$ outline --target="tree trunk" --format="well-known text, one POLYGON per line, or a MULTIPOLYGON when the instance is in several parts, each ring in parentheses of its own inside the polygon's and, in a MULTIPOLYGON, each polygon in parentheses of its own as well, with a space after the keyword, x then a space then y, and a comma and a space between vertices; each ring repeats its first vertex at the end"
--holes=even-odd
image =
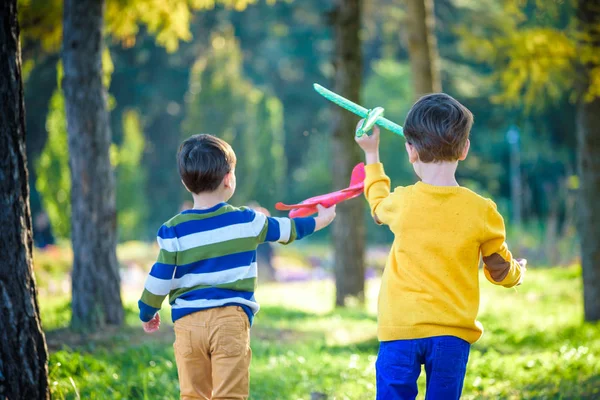
POLYGON ((441 91, 441 85, 439 73, 438 56, 437 44, 435 34, 435 22, 434 5, 433 0, 406 0, 407 10, 407 14, 404 22, 406 26, 406 39, 410 60, 415 98, 419 98, 424 94, 441 91))
POLYGON ((72 185, 71 194, 72 216, 72 242, 74 257, 72 281, 72 317, 71 326, 76 329, 93 330, 107 324, 120 325, 124 319, 120 291, 120 279, 116 253, 116 223, 115 180, 109 157, 111 140, 105 90, 102 80, 103 24, 104 0, 65 0, 64 7, 63 60, 64 70, 63 87, 65 99, 72 185))
MULTIPOLYGON (((359 198, 339 204, 337 210, 337 217, 333 225, 333 235, 335 255, 336 306, 345 306, 347 297, 354 296, 362 302, 364 298, 364 277, 365 273, 364 260, 365 235, 364 218, 364 199, 359 198)), ((335 63, 334 92, 358 103, 361 84, 362 66, 361 46, 359 36, 361 17, 361 0, 336 0, 333 16, 334 30, 334 51, 335 63)), ((356 120, 353 115, 337 106, 333 106, 333 119, 332 162, 333 186, 337 190, 348 185, 353 167, 362 160, 360 149, 354 142, 354 135, 356 120)))
MULTIPOLYGON (((589 73, 594 68, 599 68, 598 64, 589 63, 583 66, 583 80, 580 87, 581 100, 578 106, 577 125, 579 173, 580 182, 579 193, 579 235, 581 239, 581 259, 583 276, 584 298, 584 314, 587 321, 600 321, 600 98, 596 98, 591 101, 586 101, 584 97, 589 87, 589 73)), ((579 0, 577 14, 580 32, 598 38, 596 28, 600 23, 600 9, 598 0, 579 0)), ((595 45, 600 49, 600 40, 596 39, 595 45)))
POLYGON ((25 117, 21 70, 21 57, 19 43, 19 29, 17 17, 17 0, 3 0, 0 4, 0 100, 0 194, 0 252, 2 259, 0 266, 0 399, 49 399, 47 359, 47 348, 39 317, 39 310, 32 264, 32 232, 29 202, 29 191, 25 144, 25 117))

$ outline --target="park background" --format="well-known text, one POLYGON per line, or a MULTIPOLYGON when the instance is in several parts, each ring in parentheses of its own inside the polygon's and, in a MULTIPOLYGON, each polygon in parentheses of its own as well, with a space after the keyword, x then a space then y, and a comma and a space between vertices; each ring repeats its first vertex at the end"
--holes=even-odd
MULTIPOLYGON (((357 118, 331 105, 311 88, 315 82, 344 94, 368 108, 383 106, 387 118, 402 125, 408 110, 420 93, 441 90, 457 98, 475 114, 470 155, 458 168, 459 183, 495 200, 506 221, 509 246, 515 255, 530 260, 525 284, 517 289, 496 288, 483 280, 480 316, 487 332, 472 348, 463 398, 597 398, 600 394, 600 333, 596 322, 585 322, 578 211, 590 204, 577 202, 586 176, 578 168, 578 155, 591 149, 577 144, 577 118, 585 104, 596 104, 600 89, 600 70, 585 63, 598 64, 598 27, 584 39, 579 26, 586 1, 466 0, 405 1, 395 0, 222 0, 106 0, 103 32, 106 49, 100 53, 111 137, 107 158, 115 173, 117 266, 121 279, 122 310, 111 316, 111 307, 86 314, 82 299, 76 316, 72 311, 77 289, 71 282, 74 255, 71 240, 75 225, 90 224, 84 211, 71 212, 72 187, 82 184, 77 158, 90 156, 92 148, 75 155, 69 149, 64 82, 69 71, 62 61, 63 1, 18 0, 26 116, 26 145, 34 242, 33 262, 41 320, 49 350, 48 379, 53 398, 170 399, 179 397, 167 303, 160 333, 146 336, 138 320, 136 302, 158 250, 153 242, 158 228, 191 200, 180 183, 174 159, 180 142, 194 133, 212 133, 230 142, 237 154, 238 187, 232 205, 260 204, 274 214, 277 200, 290 203, 346 186, 352 166, 360 160, 352 137, 357 118)), ((375 311, 379 280, 393 235, 371 221, 363 198, 340 205, 335 226, 291 246, 274 248, 275 280, 260 280, 257 298, 262 306, 252 333, 251 399, 312 399, 324 394, 332 399, 374 399, 374 362, 377 352, 375 311)), ((394 186, 412 184, 417 180, 406 158, 403 138, 382 130, 382 159, 394 186)), ((93 260, 75 267, 92 286, 106 267, 93 260)), ((582 250, 599 248, 600 237, 592 237, 582 250)), ((106 300, 100 292, 95 299, 103 305, 106 300)))

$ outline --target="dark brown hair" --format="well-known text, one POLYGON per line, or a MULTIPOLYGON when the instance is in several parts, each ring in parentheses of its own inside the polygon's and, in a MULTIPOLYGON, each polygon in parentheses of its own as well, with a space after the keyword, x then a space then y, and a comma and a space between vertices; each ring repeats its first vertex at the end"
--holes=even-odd
POLYGON ((229 144, 223 140, 211 135, 205 134, 198 134, 192 136, 184 141, 180 146, 178 153, 178 167, 181 178, 187 188, 192 192, 197 194, 203 192, 211 192, 217 189, 225 176, 235 167, 236 161, 235 153, 229 144))
POLYGON ((471 112, 454 98, 444 93, 434 93, 422 97, 414 104, 407 115, 404 127, 404 133, 408 143, 415 147, 419 155, 419 159, 423 162, 453 161, 458 160, 465 148, 473 122, 473 116, 471 112))

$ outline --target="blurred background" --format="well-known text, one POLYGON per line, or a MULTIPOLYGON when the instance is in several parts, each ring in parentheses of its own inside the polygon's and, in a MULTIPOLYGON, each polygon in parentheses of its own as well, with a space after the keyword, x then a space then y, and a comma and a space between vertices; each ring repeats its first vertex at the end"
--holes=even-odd
MULTIPOLYGON (((179 143, 194 133, 212 133, 231 143, 238 157, 238 188, 231 204, 255 206, 282 217, 273 207, 277 201, 289 203, 345 187, 356 158, 343 159, 337 140, 352 143, 353 130, 347 128, 340 140, 339 126, 354 126, 359 118, 335 108, 311 88, 315 82, 334 90, 345 89, 339 82, 343 29, 354 30, 358 39, 351 44, 361 56, 354 79, 361 106, 385 108, 385 116, 400 125, 419 94, 440 89, 462 102, 475 116, 469 157, 458 166, 458 183, 494 199, 506 221, 509 246, 517 257, 528 258, 531 270, 527 283, 516 291, 501 290, 483 282, 481 316, 487 332, 473 350, 465 384, 464 398, 593 398, 600 395, 600 335, 597 324, 584 323, 576 202, 581 179, 577 172, 576 115, 579 97, 591 95, 598 82, 582 94, 576 84, 581 71, 572 60, 595 57, 576 49, 575 21, 578 9, 575 1, 479 0, 450 0, 420 1, 428 13, 426 50, 431 90, 423 90, 415 23, 421 17, 411 0, 360 0, 359 29, 339 23, 348 6, 332 0, 179 1, 107 0, 104 25, 106 49, 101 57, 111 126, 110 162, 116 175, 117 253, 125 315, 125 325, 84 335, 69 329, 71 318, 71 176, 61 54, 63 5, 61 0, 19 0, 27 131, 26 142, 35 247, 34 262, 44 327, 50 350, 49 382, 55 398, 178 398, 170 327, 166 325, 157 336, 143 336, 136 320, 136 302, 158 250, 153 241, 160 225, 190 205, 191 197, 182 188, 175 162, 179 143)), ((339 288, 335 257, 343 252, 335 236, 351 225, 348 221, 289 247, 261 248, 259 301, 263 304, 253 334, 252 399, 374 398, 374 360, 377 353, 375 308, 379 279, 393 237, 389 231, 372 223, 363 198, 350 201, 359 214, 364 260, 352 279, 360 287, 348 296, 339 288)), ((404 139, 382 130, 382 160, 394 186, 413 184, 417 180, 405 156, 404 139)))

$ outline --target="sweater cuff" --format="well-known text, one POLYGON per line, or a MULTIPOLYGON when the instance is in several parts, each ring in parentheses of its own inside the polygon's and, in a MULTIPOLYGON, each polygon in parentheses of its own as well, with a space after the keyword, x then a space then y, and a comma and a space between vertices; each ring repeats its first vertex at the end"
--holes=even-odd
POLYGON ((138 302, 138 306, 140 311, 139 316, 141 321, 144 322, 148 322, 153 319, 155 315, 158 311, 158 309, 152 307, 139 300, 138 302))
POLYGON ((315 229, 316 225, 315 218, 311 217, 306 217, 302 218, 293 218, 296 230, 296 240, 299 240, 313 233, 315 229))

